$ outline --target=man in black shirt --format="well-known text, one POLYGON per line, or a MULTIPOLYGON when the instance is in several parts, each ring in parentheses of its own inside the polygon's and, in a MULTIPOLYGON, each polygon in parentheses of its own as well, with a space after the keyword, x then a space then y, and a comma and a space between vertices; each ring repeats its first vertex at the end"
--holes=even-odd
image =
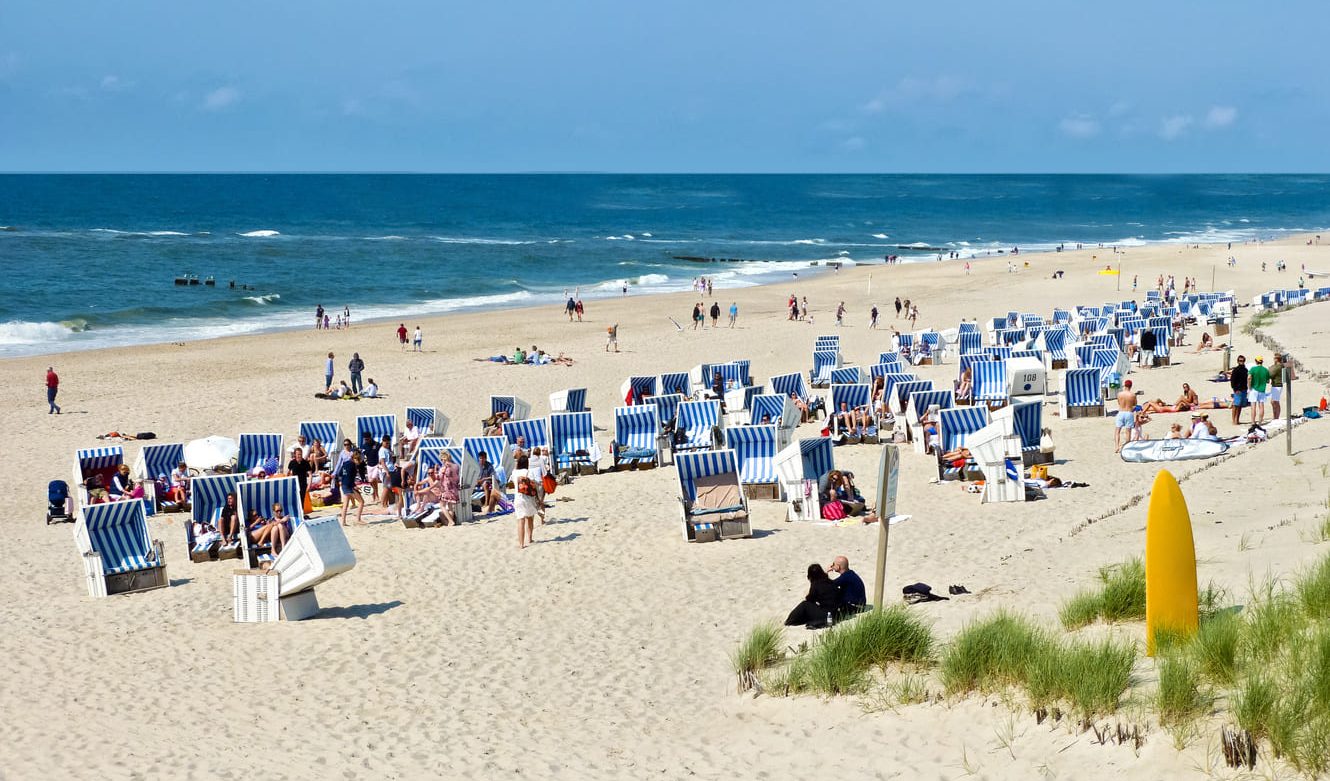
POLYGON ((1245 364, 1246 359, 1244 355, 1238 355, 1237 364, 1230 372, 1230 385, 1233 393, 1232 422, 1235 426, 1240 425, 1240 420, 1242 408, 1247 406, 1248 370, 1245 364))
POLYGON ((1153 367, 1154 352, 1157 346, 1157 338, 1155 333, 1152 329, 1146 328, 1141 331, 1140 338, 1141 360, 1142 365, 1146 367, 1153 367))
POLYGON ((297 478, 302 502, 307 493, 308 482, 309 476, 313 468, 312 463, 304 457, 302 449, 298 447, 293 450, 292 458, 287 465, 287 474, 297 478))

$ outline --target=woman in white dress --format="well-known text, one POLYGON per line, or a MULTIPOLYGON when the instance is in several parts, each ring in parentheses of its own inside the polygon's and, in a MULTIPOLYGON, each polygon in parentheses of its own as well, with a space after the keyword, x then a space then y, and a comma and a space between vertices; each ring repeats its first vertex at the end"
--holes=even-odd
POLYGON ((538 510, 538 501, 536 485, 537 481, 532 479, 528 457, 522 456, 517 459, 512 478, 515 489, 514 498, 514 511, 518 521, 518 540, 519 548, 525 548, 532 540, 534 525, 534 518, 538 510))

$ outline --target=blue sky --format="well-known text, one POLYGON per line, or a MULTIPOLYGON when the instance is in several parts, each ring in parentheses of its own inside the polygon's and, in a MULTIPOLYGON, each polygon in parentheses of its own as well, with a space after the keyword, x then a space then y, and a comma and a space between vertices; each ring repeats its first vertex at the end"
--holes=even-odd
POLYGON ((1330 47, 1323 42, 1330 9, 1325 3, 1041 3, 735 2, 507 2, 485 3, 303 1, 199 3, 11 0, 0 11, 0 171, 183 171, 1110 172, 1330 171, 1330 47))

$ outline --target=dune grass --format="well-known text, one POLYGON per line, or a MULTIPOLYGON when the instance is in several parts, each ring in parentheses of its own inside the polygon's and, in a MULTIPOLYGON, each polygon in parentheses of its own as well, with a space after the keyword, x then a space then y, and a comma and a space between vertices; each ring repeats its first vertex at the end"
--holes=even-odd
POLYGON ((756 684, 758 672, 770 666, 782 658, 783 631, 781 626, 772 620, 755 626, 731 655, 732 666, 739 680, 739 691, 747 691, 756 684))
POLYGON ((823 634, 819 642, 808 651, 794 658, 789 666, 775 676, 770 687, 790 693, 814 693, 829 695, 863 693, 869 682, 869 670, 893 663, 925 664, 932 660, 935 642, 930 625, 902 606, 895 606, 884 610, 869 612, 837 625, 823 634))
POLYGON ((1212 698, 1201 690, 1199 667, 1192 657, 1186 653, 1186 646, 1179 643, 1158 658, 1159 686, 1156 694, 1155 703, 1161 724, 1167 727, 1178 727, 1191 724, 1207 713, 1212 703, 1212 698))
POLYGON ((1035 707, 1061 702, 1080 715, 1091 716, 1115 711, 1123 694, 1130 686, 1137 651, 1133 644, 1114 640, 1090 641, 1068 641, 1020 616, 1000 611, 992 616, 970 623, 959 633, 942 658, 940 673, 944 685, 949 692, 990 691, 1011 687, 1024 689, 1035 707))
POLYGON ((1118 564, 1101 567, 1098 573, 1099 583, 1095 589, 1078 593, 1060 608, 1059 617, 1065 628, 1073 629, 1093 623, 1100 619, 1110 622, 1142 620, 1145 616, 1145 587, 1146 583, 1144 563, 1138 556, 1118 564))

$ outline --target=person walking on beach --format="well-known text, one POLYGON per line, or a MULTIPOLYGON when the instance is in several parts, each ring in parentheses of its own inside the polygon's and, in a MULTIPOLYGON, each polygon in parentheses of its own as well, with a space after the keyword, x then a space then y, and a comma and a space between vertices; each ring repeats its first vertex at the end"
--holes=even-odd
POLYGON ((729 327, 733 329, 737 319, 738 311, 737 302, 732 302, 732 303, 729 309, 729 327))
POLYGON ((965 273, 967 276, 971 274, 971 264, 968 260, 965 263, 965 273))
POLYGON ((574 316, 576 309, 576 301, 570 296, 566 303, 566 313, 570 323, 574 321, 574 316))
POLYGON ((710 315, 713 329, 718 328, 718 323, 721 312, 718 302, 713 302, 713 303, 710 309, 710 315))
POLYGON ((843 326, 843 321, 846 310, 844 302, 841 301, 838 306, 836 312, 836 323, 838 327, 843 326))
POLYGON ((807 319, 809 316, 809 311, 807 297, 803 295, 802 299, 801 314, 801 319, 807 319))
POLYGON ((414 351, 418 352, 422 351, 423 334, 420 326, 416 326, 413 336, 413 347, 414 351))
POLYGON ((52 367, 48 366, 46 377, 46 385, 48 405, 49 405, 48 414, 60 414, 61 410, 56 403, 56 398, 58 393, 59 381, 58 376, 52 367))
POLYGON ((349 305, 345 305, 343 315, 343 323, 345 328, 349 329, 351 325, 351 315, 349 305))
POLYGON ((1136 417, 1134 411, 1136 404, 1136 395, 1132 388, 1132 380, 1126 380, 1121 391, 1117 395, 1118 411, 1116 415, 1114 424, 1115 436, 1115 452, 1119 452, 1125 443, 1122 439, 1122 435, 1126 431, 1126 441, 1130 442, 1132 438, 1132 432, 1136 426, 1136 417))
POLYGON ((316 307, 316 330, 322 329, 324 320, 325 311, 321 304, 316 307))
POLYGON ((399 323, 399 327, 396 332, 401 349, 405 349, 407 342, 408 333, 404 323, 399 323))
POLYGON ((910 317, 909 317, 912 328, 915 327, 918 315, 919 314, 917 304, 914 304, 910 310, 910 317))
POLYGON ((901 300, 899 296, 895 297, 895 304, 896 318, 899 320, 902 308, 902 304, 901 300))
POLYGON ((331 392, 334 373, 334 353, 330 351, 327 355, 325 367, 325 392, 331 392))
POLYGON ((583 302, 580 298, 576 300, 575 307, 575 311, 577 318, 577 322, 583 322, 584 306, 583 302))
POLYGON ((879 312, 878 308, 874 305, 870 311, 870 329, 876 329, 878 324, 879 312))
POLYGON ((615 353, 619 352, 617 340, 617 334, 618 324, 617 322, 607 328, 607 338, 606 351, 609 352, 612 346, 615 353))
POLYGON ((355 395, 359 395, 362 390, 362 374, 364 370, 364 363, 358 353, 353 353, 353 357, 350 361, 348 365, 352 390, 355 395))
POLYGON ((703 323, 702 306, 700 302, 694 305, 692 313, 693 326, 693 330, 698 330, 699 324, 703 323))

